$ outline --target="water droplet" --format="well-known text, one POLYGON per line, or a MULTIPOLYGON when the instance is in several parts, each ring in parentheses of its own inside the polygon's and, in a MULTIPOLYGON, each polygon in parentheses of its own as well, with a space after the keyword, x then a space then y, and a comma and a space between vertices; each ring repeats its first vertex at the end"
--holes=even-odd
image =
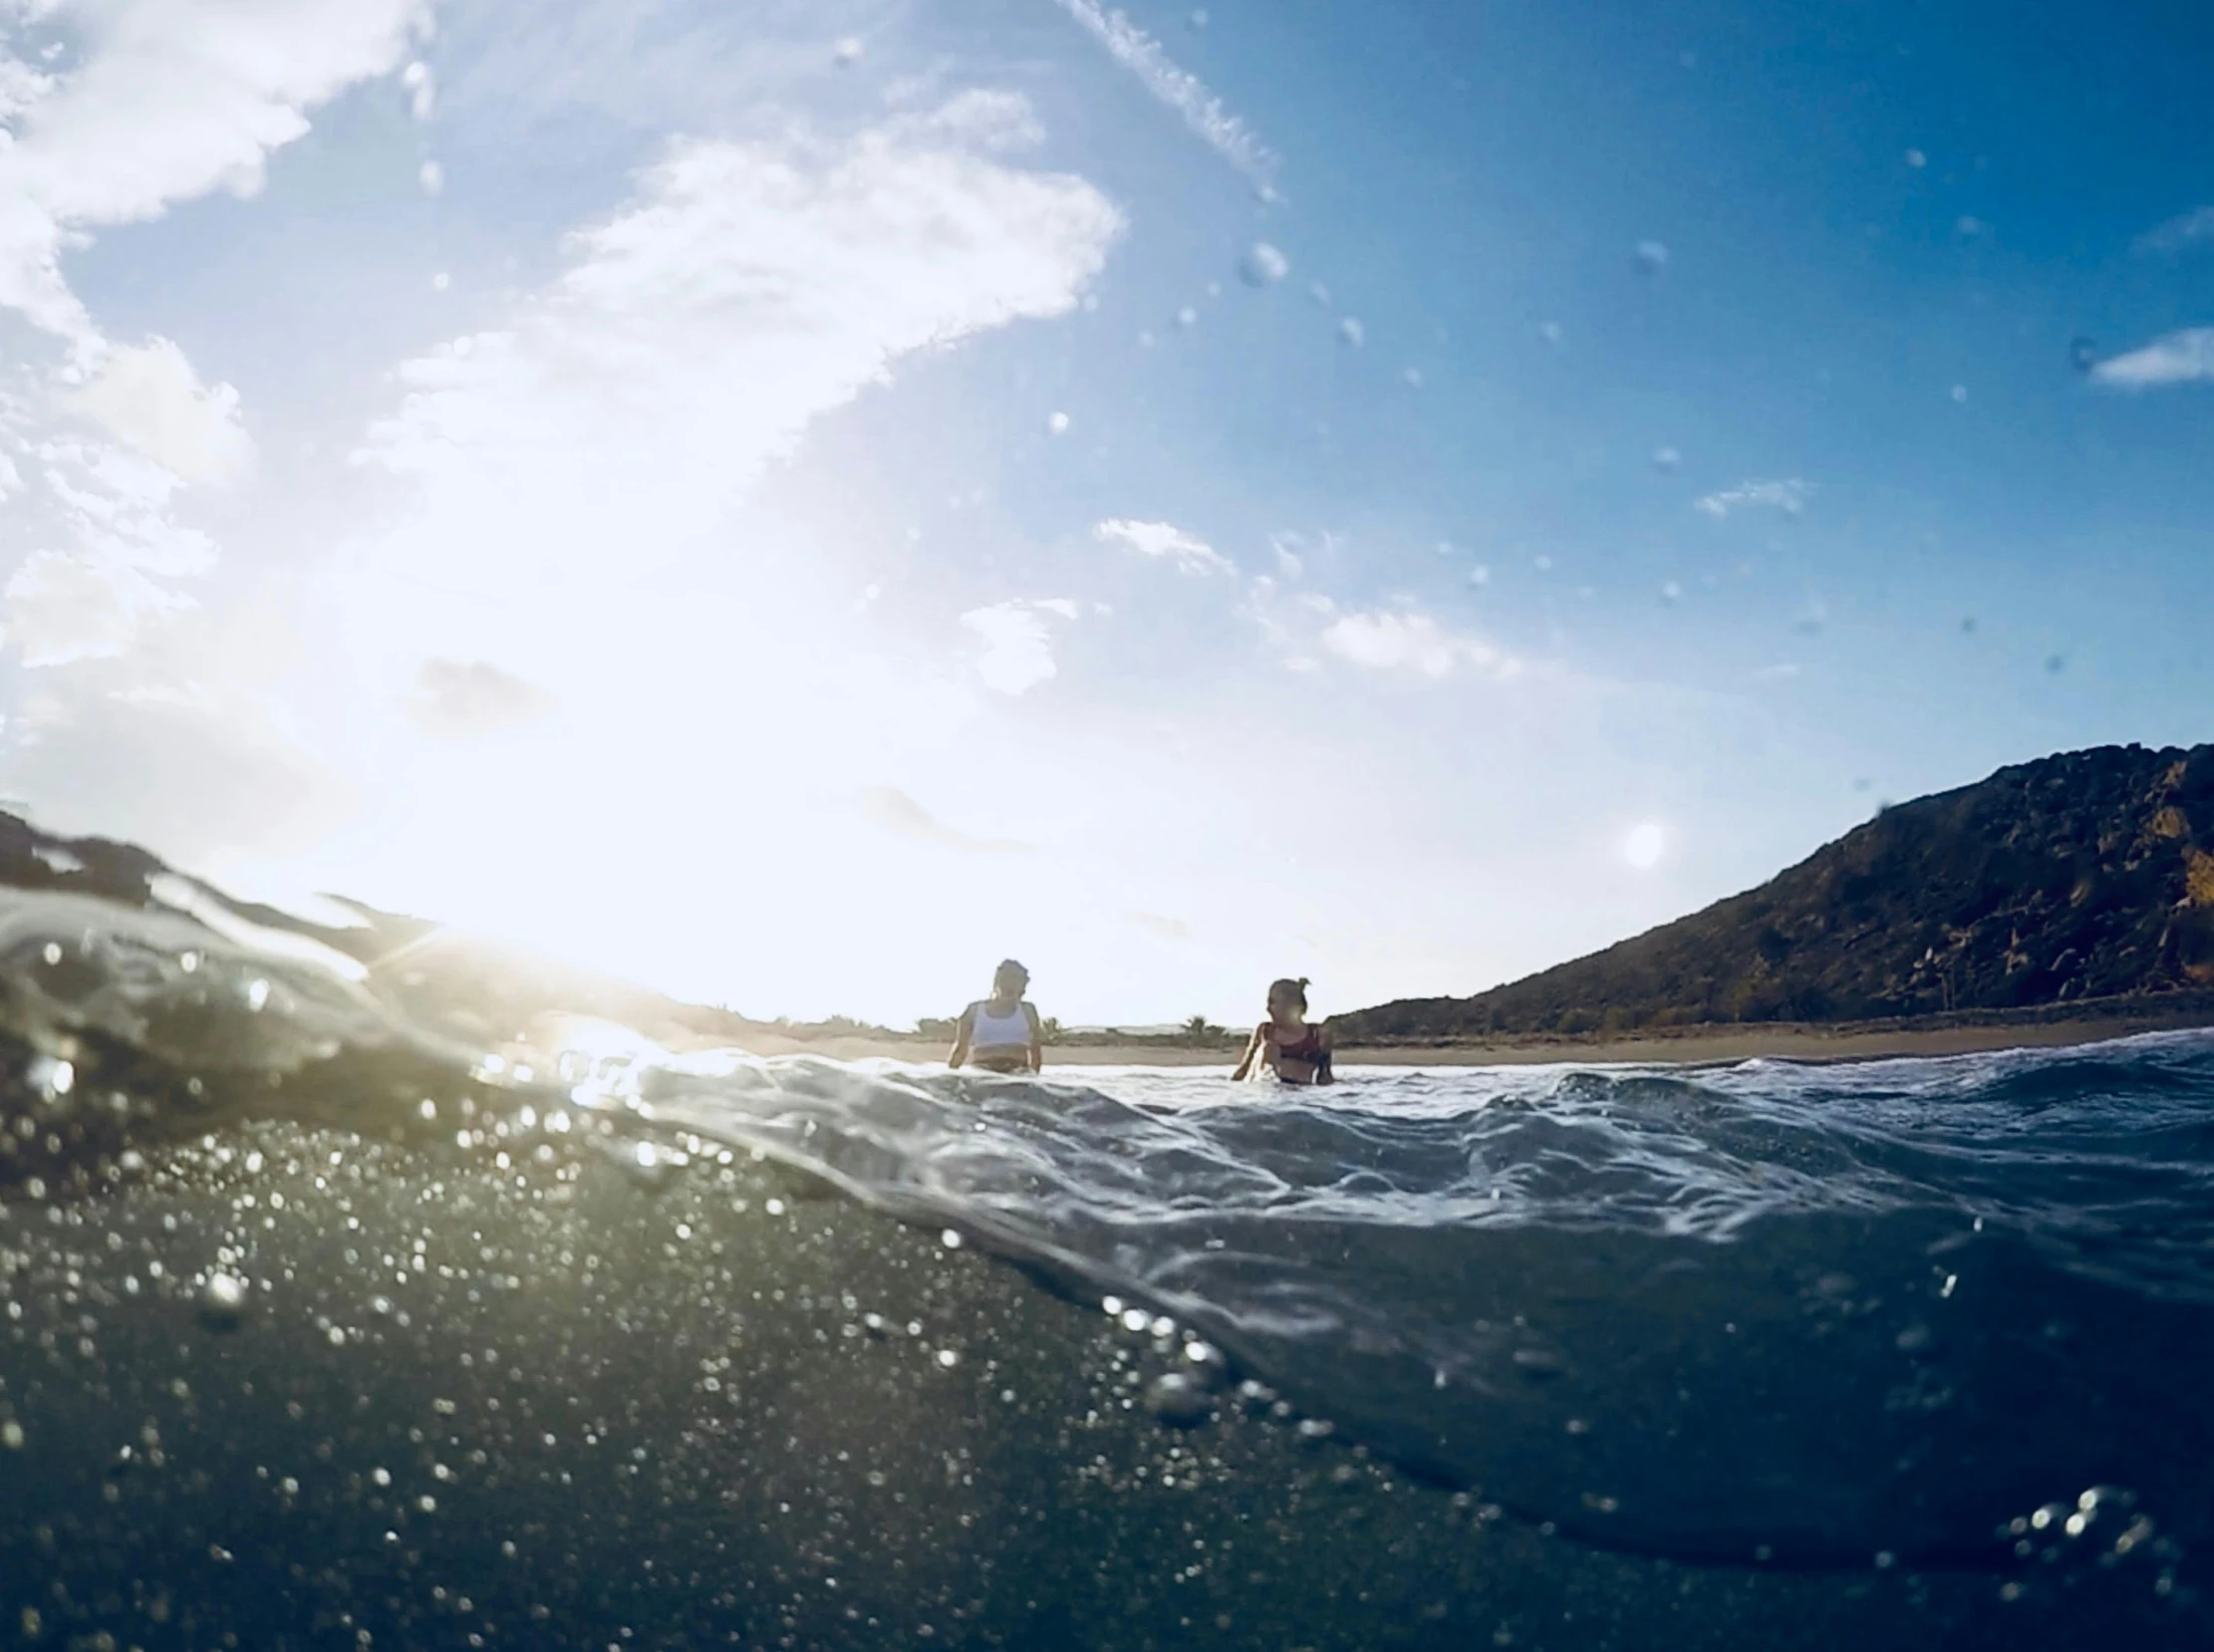
POLYGON ((1638 243, 1634 251, 1634 261, 1639 271, 1649 276, 1657 276, 1665 270, 1670 261, 1670 250, 1665 243, 1656 239, 1647 239, 1638 243))
POLYGON ((1359 348, 1365 345, 1366 340, 1365 327, 1359 318, 1348 316, 1339 321, 1337 329, 1338 335, 1345 344, 1354 348, 1359 348))
POLYGON ((1049 433, 1058 436, 1066 433, 1070 426, 1070 416, 1064 412, 1055 411, 1047 418, 1047 426, 1049 433))
POLYGON ((1151 1316, 1143 1307, 1130 1307, 1122 1311, 1120 1318, 1125 1329, 1134 1333, 1145 1332, 1151 1321, 1151 1316))
POLYGON ((434 197, 442 193, 445 180, 442 165, 434 160, 425 160, 418 169, 418 183, 424 194, 434 197))
POLYGON ((1957 404, 1965 404, 1969 398, 1969 392, 1965 385, 1955 384, 1950 391, 1951 400, 1957 404))
POLYGON ((249 982, 245 991, 246 1001, 250 1010, 258 1013, 266 1006, 270 993, 270 986, 268 980, 257 977, 249 982))
POLYGON ((11 1451, 17 1451, 23 1448, 26 1438, 24 1430, 17 1421, 10 1419, 0 1425, 0 1446, 11 1451))
POLYGON ((1178 327, 1188 329, 1195 327, 1199 318, 1196 308, 1189 306, 1184 306, 1178 310, 1175 317, 1178 327))
POLYGON ((833 53, 835 65, 840 68, 850 68, 858 62, 863 54, 865 44, 856 36, 845 36, 836 41, 833 53))
POLYGON ((1672 446, 1664 445, 1655 449, 1651 456, 1651 463, 1656 469, 1665 473, 1672 473, 1680 467, 1681 457, 1680 451, 1672 446))
POLYGON ((1927 164, 1927 158, 1926 153, 1918 148, 1910 148, 1905 151, 1904 157, 1905 163, 1911 169, 1923 169, 1927 164))
POLYGON ((957 1231, 949 1228, 943 1231, 940 1237, 942 1244, 949 1249, 957 1249, 961 1247, 964 1241, 961 1234, 957 1231))
POLYGON ((1255 241, 1242 258, 1239 267, 1241 278, 1248 285, 1257 289, 1272 285, 1289 273, 1289 259, 1277 248, 1267 241, 1255 241))
POLYGON ((960 1357, 957 1351, 950 1348, 941 1348, 936 1355, 937 1362, 941 1367, 950 1369, 957 1365, 960 1357))

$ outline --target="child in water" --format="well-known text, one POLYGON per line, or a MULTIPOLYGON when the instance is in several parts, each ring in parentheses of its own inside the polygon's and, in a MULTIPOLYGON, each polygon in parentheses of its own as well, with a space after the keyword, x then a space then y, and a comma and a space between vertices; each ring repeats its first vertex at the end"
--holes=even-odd
POLYGON ((969 1004, 959 1017, 955 1041, 947 1062, 950 1067, 973 1066, 1001 1074, 1039 1071, 1042 1065, 1042 1026, 1036 1009, 1024 999, 1029 977, 1024 965, 1011 959, 1001 962, 994 973, 992 995, 969 1004))
POLYGON ((1277 979, 1269 987, 1267 997, 1268 1019, 1257 1025, 1233 1076, 1235 1082, 1257 1076, 1261 1069, 1274 1073, 1281 1082, 1297 1084, 1332 1084, 1330 1037, 1326 1025, 1307 1022, 1306 977, 1277 979))

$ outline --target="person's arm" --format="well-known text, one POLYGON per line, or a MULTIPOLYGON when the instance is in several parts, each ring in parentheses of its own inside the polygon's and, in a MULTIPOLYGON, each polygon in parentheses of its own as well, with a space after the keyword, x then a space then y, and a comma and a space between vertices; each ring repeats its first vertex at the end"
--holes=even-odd
POLYGON ((1041 1021, 1037 1010, 1025 1000, 1023 1006, 1028 1022, 1031 1036, 1028 1052, 1029 1071, 1036 1072, 1042 1071, 1043 1034, 1041 1021))
POLYGON ((1243 1081, 1249 1076, 1265 1039, 1267 1028, 1264 1024, 1256 1027, 1250 1036, 1246 1047, 1232 1076, 1234 1082, 1243 1081))
POLYGON ((1324 1021, 1317 1029, 1320 1057, 1316 1067, 1314 1083, 1319 1084, 1334 1084, 1334 1076, 1332 1062, 1333 1042, 1328 1023, 1324 1021))
POLYGON ((965 1008, 958 1019, 955 1041, 948 1058, 948 1067, 958 1069, 966 1063, 969 1053, 972 1030, 973 1005, 965 1008))

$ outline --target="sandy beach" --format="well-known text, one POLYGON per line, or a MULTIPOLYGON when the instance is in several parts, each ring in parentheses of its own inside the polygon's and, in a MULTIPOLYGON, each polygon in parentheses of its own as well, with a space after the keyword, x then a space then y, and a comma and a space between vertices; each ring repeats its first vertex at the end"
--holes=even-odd
MULTIPOLYGON (((1557 1036, 1483 1042, 1403 1043, 1339 1048, 1338 1065, 1473 1066, 1565 1063, 1699 1064, 1768 1058, 1817 1062, 1957 1054, 2021 1047, 2047 1047, 2090 1043, 2150 1031, 2214 1025, 2214 1009, 2195 995, 2189 1004, 2068 1017, 1950 1018, 1942 1024, 1848 1023, 1832 1026, 1796 1023, 1698 1027, 1626 1036, 1557 1036)), ((1239 1053, 1236 1045, 1197 1046, 1161 1041, 1048 1045, 1046 1069, 1095 1066, 1232 1067, 1239 1053)), ((944 1040, 891 1037, 807 1038, 764 1033, 744 1040, 744 1047, 761 1056, 812 1054, 839 1060, 885 1059, 924 1064, 943 1060, 944 1040)))

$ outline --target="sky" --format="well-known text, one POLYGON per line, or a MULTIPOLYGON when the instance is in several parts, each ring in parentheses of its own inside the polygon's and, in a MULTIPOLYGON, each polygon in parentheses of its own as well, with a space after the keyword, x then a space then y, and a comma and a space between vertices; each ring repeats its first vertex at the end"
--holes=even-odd
POLYGON ((1762 881, 1880 807, 2061 748, 2214 738, 2214 157, 2203 120, 2214 20, 2193 7, 1970 3, 1211 0, 1205 8, 1054 0, 0 0, 0 800, 55 830, 136 840, 227 890, 322 915, 321 891, 435 919, 753 1015, 945 1016, 1020 957, 1041 1009, 1075 1025, 1252 1017, 1272 976, 1311 976, 1315 1012, 1485 987, 1605 945, 1762 881))

